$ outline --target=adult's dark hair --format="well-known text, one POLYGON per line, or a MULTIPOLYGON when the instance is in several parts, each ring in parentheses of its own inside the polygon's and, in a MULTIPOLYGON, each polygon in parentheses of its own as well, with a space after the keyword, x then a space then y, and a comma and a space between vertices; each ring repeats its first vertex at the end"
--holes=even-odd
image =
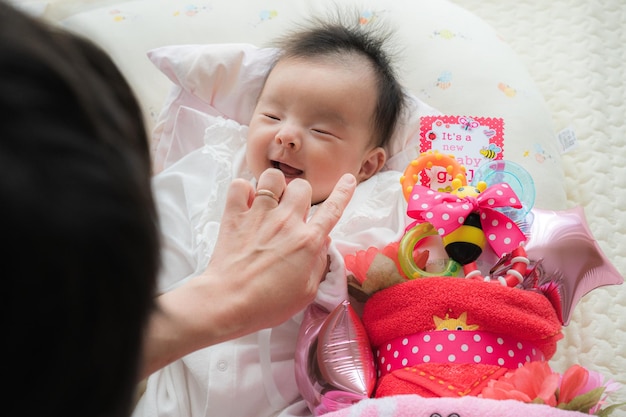
POLYGON ((315 59, 321 57, 335 59, 339 61, 354 59, 355 56, 364 58, 369 63, 377 83, 377 103, 372 123, 374 143, 382 147, 388 144, 403 108, 404 94, 392 64, 390 45, 393 33, 380 22, 361 22, 359 13, 349 11, 343 11, 333 15, 313 19, 300 27, 277 40, 275 45, 282 50, 277 60, 289 58, 315 59))
POLYGON ((29 17, 0 1, 0 112, 3 122, 0 128, 0 236, 3 241, 0 266, 4 295, 1 305, 5 353, 1 368, 5 384, 3 407, 7 415, 76 416, 126 416, 130 414, 137 377, 143 333, 153 302, 159 247, 156 214, 150 187, 150 155, 141 111, 126 81, 108 56, 89 42, 29 17))

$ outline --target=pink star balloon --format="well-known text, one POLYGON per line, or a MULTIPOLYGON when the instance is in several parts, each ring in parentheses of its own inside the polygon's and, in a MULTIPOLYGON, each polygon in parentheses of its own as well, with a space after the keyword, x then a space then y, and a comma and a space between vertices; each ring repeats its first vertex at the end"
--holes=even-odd
POLYGON ((601 286, 621 284, 625 280, 607 258, 590 231, 582 207, 578 206, 571 209, 560 211, 555 211, 533 208, 531 212, 532 222, 529 233, 529 238, 525 246, 528 258, 535 261, 540 260, 543 273, 538 284, 543 287, 555 283, 560 297, 561 313, 563 325, 568 325, 572 310, 583 296, 592 290, 601 286))

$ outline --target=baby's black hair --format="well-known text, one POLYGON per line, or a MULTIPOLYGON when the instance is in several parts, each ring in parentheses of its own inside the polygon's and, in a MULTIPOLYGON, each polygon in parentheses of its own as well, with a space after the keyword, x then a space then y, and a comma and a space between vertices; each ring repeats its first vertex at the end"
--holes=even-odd
POLYGON ((388 44, 392 37, 392 32, 383 26, 380 21, 370 21, 362 24, 359 13, 349 13, 323 18, 317 18, 276 41, 276 45, 281 51, 276 62, 288 58, 300 58, 309 59, 319 57, 329 57, 333 59, 344 60, 356 55, 365 58, 371 65, 377 84, 377 94, 378 100, 372 122, 374 143, 381 147, 386 146, 390 140, 400 115, 403 109, 404 94, 392 64, 391 53, 388 49, 388 44))

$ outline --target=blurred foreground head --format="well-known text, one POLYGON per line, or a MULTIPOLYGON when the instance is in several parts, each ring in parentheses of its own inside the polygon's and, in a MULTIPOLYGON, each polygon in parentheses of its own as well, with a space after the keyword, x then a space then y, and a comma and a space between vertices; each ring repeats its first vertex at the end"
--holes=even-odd
POLYGON ((150 154, 140 109, 126 81, 108 56, 90 43, 30 18, 0 1, 0 112, 3 122, 0 128, 0 233, 4 248, 0 254, 4 294, 1 305, 5 351, 2 374, 10 389, 4 393, 9 415, 124 416, 130 413, 144 328, 151 308, 158 264, 158 237, 156 216, 150 188, 150 154))

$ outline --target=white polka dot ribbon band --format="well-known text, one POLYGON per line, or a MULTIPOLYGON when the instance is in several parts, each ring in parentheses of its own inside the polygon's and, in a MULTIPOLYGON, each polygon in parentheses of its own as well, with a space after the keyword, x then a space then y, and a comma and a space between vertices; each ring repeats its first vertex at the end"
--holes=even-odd
POLYGON ((460 330, 462 331, 429 331, 401 337, 394 339, 375 350, 379 377, 396 370, 424 363, 441 363, 497 365, 511 369, 515 369, 530 361, 545 361, 543 353, 529 342, 521 341, 514 337, 481 331, 460 330))

